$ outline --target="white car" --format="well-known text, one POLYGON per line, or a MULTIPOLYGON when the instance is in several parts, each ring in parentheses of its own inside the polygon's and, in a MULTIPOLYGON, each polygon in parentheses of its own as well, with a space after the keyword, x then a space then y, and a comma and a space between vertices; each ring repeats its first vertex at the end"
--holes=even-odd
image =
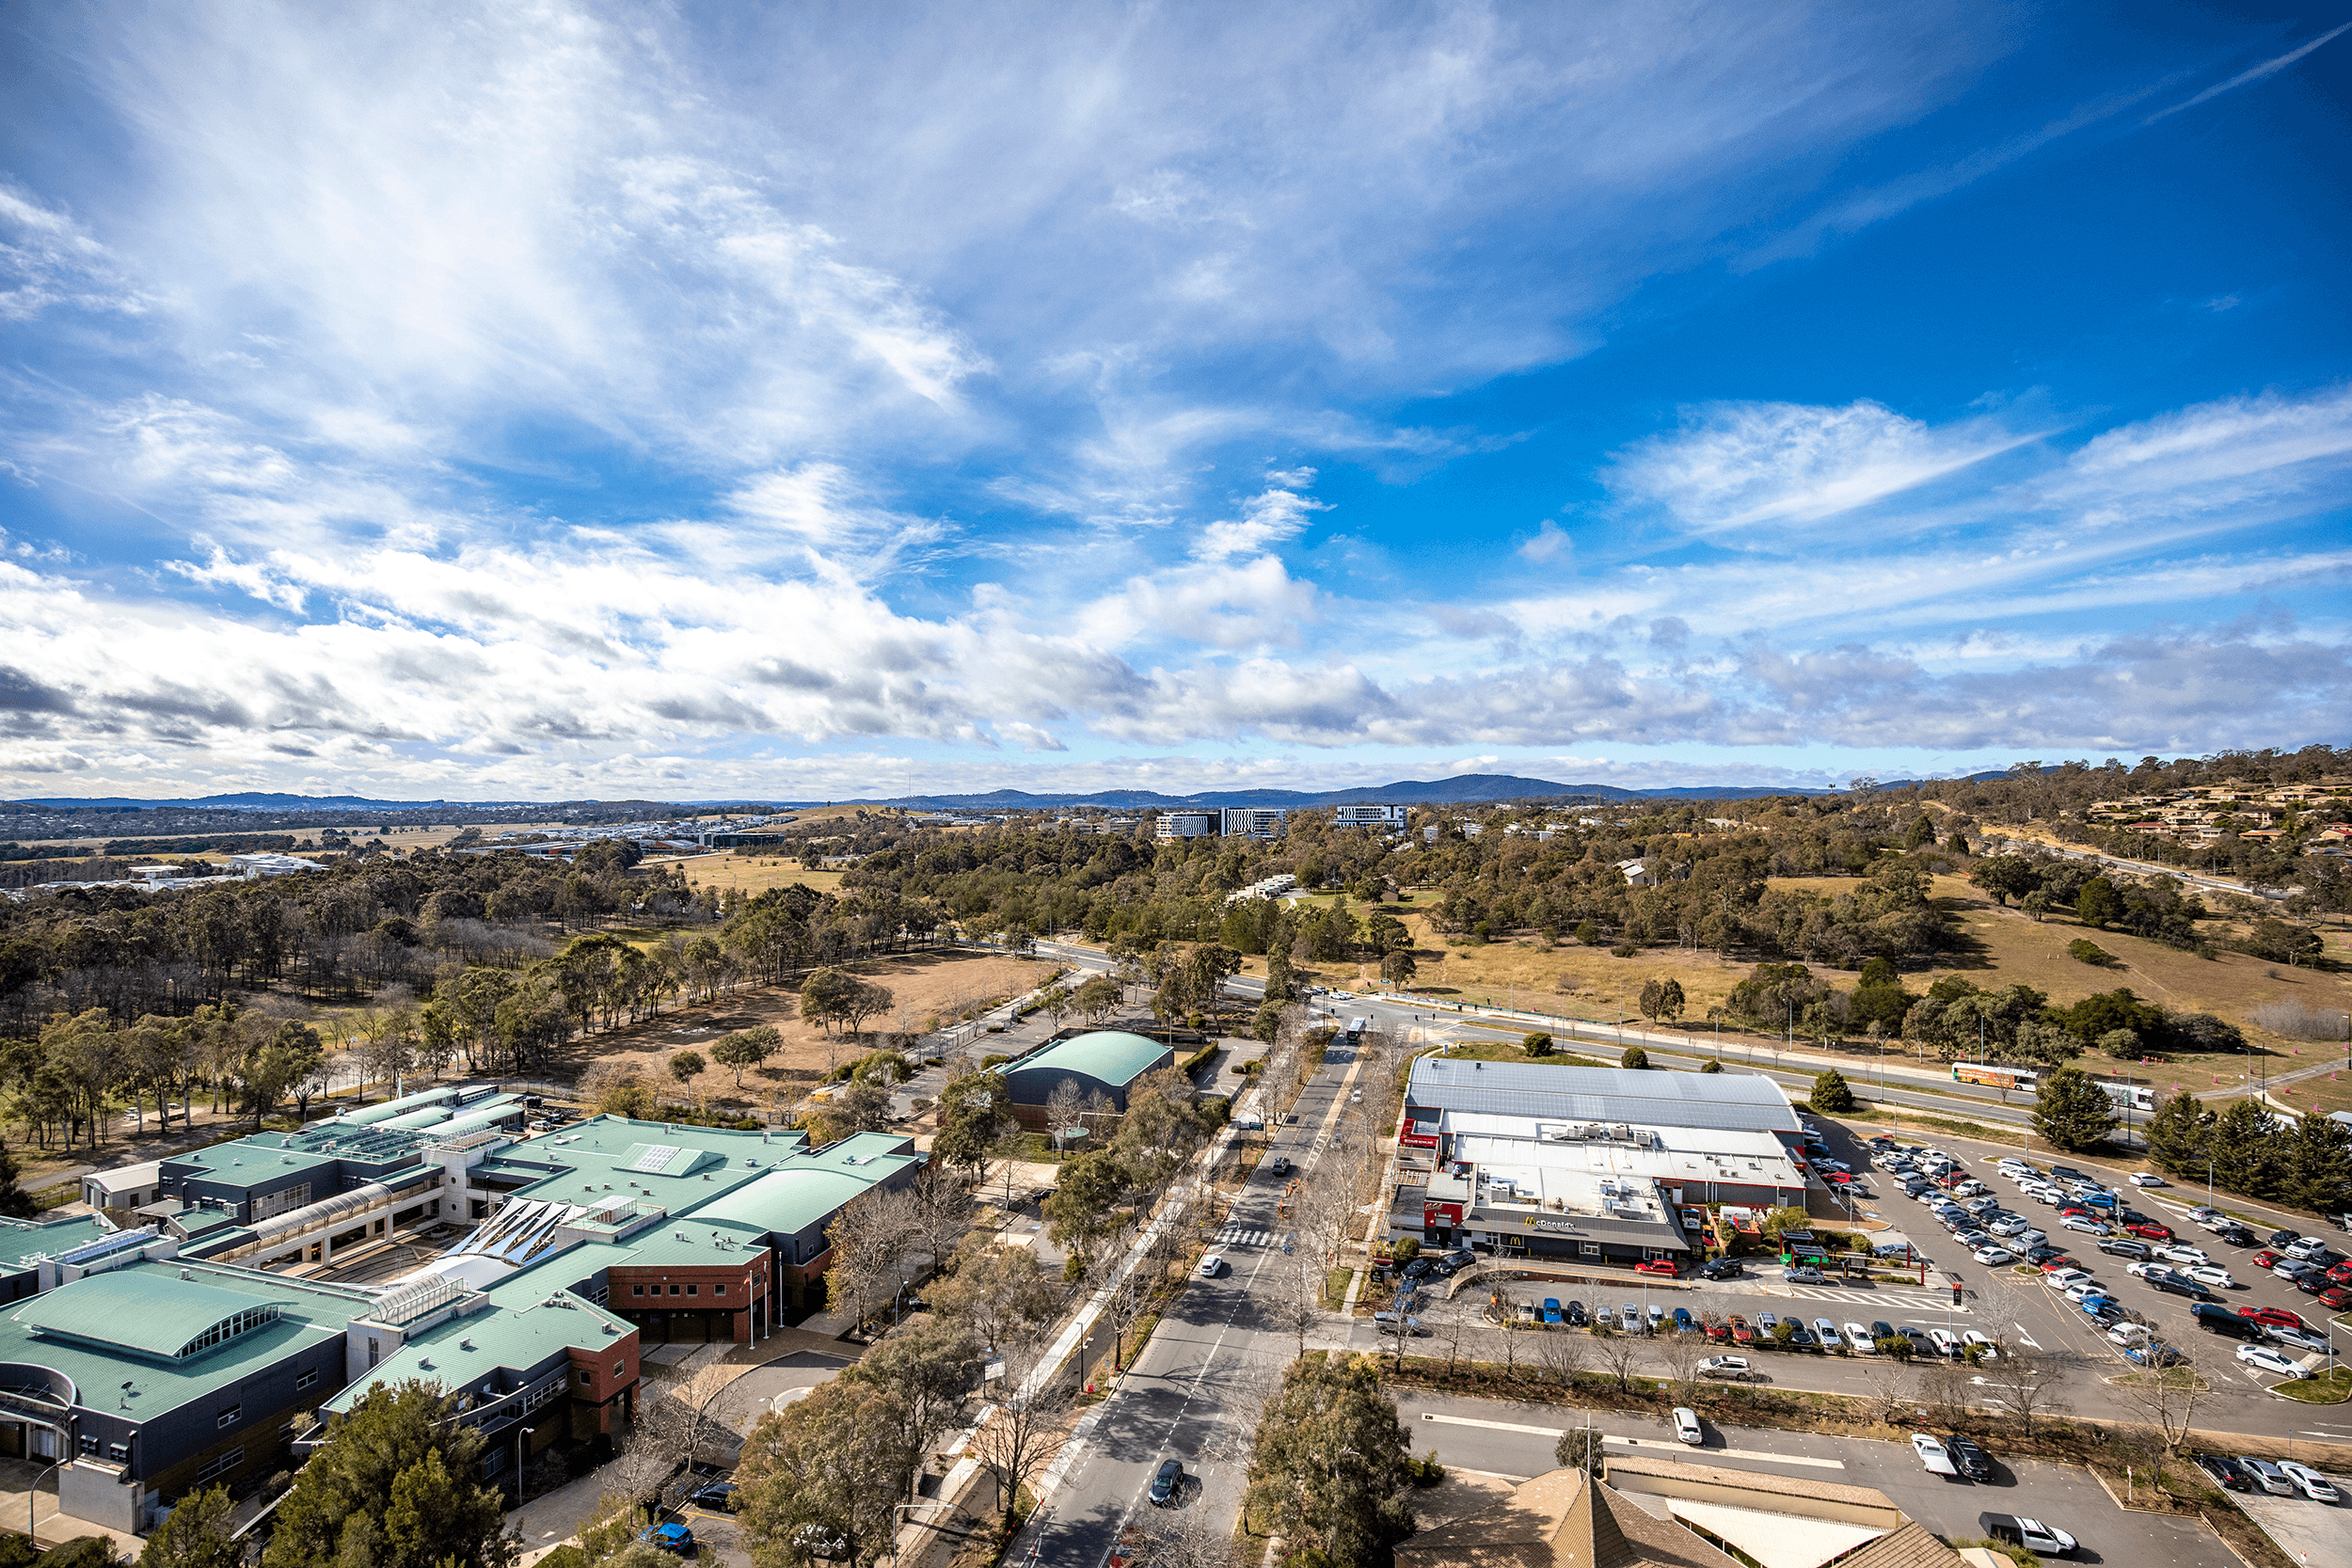
POLYGON ((1216 1277, 1223 1272, 1225 1264, 1221 1253, 1212 1251, 1203 1255, 1200 1261, 1198 1273, 1203 1277, 1216 1277))
POLYGON ((2069 1301, 2078 1304, 2091 1294, 2105 1294, 2106 1288, 2094 1279, 2085 1279, 2066 1287, 2063 1292, 2069 1301))
POLYGON ((1983 1360, 1998 1359, 1998 1350, 1992 1338, 1980 1331, 1972 1329, 1963 1332, 1962 1336, 1963 1350, 1975 1350, 1983 1360))
POLYGON ((1841 1333, 1851 1352, 1856 1354, 1875 1354, 1875 1345, 1867 1327, 1857 1323, 1849 1322, 1843 1325, 1841 1333))
POLYGON ((2239 1347, 2235 1354, 2238 1360, 2263 1371, 2284 1377, 2301 1377, 2304 1373, 2305 1368, 2279 1351, 2261 1344, 2247 1344, 2239 1347))
POLYGON ((2092 1282, 2092 1276, 2081 1270, 2061 1270, 2043 1275, 2045 1286, 2052 1290, 2063 1292, 2078 1285, 2087 1285, 2092 1282))
POLYGON ((2301 1237, 2281 1249, 2286 1257, 2299 1260, 2313 1260, 2328 1253, 2329 1249, 2328 1243, 2323 1239, 2314 1237, 2301 1237))
POLYGON ((1933 1435, 1922 1433, 1911 1434, 1910 1442, 1924 1467, 1931 1473, 1947 1476, 1956 1476, 1957 1470, 1945 1445, 1933 1435))
POLYGON ((2134 1260, 2127 1265, 2126 1271, 2128 1275, 2145 1279, 2153 1275, 2169 1272, 2169 1266, 2153 1259, 2134 1260))
POLYGON ((2021 1248, 2029 1248, 2045 1243, 2048 1238, 2046 1232, 2038 1228, 2028 1228, 2016 1235, 2013 1239, 2015 1244, 2021 1248))
POLYGON ((2179 1265, 2201 1265, 2209 1263, 2212 1259, 2201 1249, 2188 1245, 2167 1245, 2156 1248, 2156 1256, 2179 1265))
POLYGON ((1929 1339, 1935 1347, 1939 1354, 1947 1357, 1957 1357, 1963 1353, 1963 1341, 1949 1330, 1931 1328, 1927 1331, 1929 1339))
POLYGON ((2014 1262, 2017 1256, 2003 1246, 1988 1245, 1979 1249, 1972 1254, 1974 1260, 1981 1265, 1994 1266, 2014 1262))
POLYGON ((2186 1277, 2211 1289, 2227 1291, 2241 1288, 2226 1269, 2217 1265, 2191 1266, 2182 1271, 2186 1277))
POLYGON ((1677 1438, 1687 1445, 1697 1446, 1704 1444, 1704 1432, 1695 1411, 1688 1407, 1677 1407, 1670 1413, 1677 1438))
POLYGON ((1718 1355, 1708 1357, 1699 1362, 1694 1370, 1700 1376, 1735 1376, 1746 1374, 1750 1370, 1750 1363, 1746 1358, 1733 1355, 1718 1355))
POLYGON ((2163 1187, 2169 1185, 2165 1179, 2153 1173, 2143 1172, 2137 1172, 2130 1175, 2129 1181, 2136 1186, 2145 1188, 2163 1187))
POLYGON ((2339 1501, 2339 1493, 2323 1475, 2297 1462, 2279 1460, 2277 1466, 2309 1499, 2332 1505, 2339 1501))
POLYGON ((2010 1213, 2005 1213, 1990 1221, 1987 1226, 1988 1231, 2000 1236, 2016 1236, 2029 1228, 2028 1223, 2021 1216, 2010 1213))

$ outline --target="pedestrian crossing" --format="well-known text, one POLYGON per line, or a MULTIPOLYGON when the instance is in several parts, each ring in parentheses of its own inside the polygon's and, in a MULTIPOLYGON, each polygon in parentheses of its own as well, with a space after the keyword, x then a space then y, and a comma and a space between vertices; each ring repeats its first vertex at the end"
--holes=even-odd
POLYGON ((1240 1226, 1227 1226, 1216 1232, 1214 1239, 1216 1244, 1222 1246, 1248 1246, 1266 1244, 1273 1240, 1274 1232, 1265 1228, 1255 1228, 1240 1226))

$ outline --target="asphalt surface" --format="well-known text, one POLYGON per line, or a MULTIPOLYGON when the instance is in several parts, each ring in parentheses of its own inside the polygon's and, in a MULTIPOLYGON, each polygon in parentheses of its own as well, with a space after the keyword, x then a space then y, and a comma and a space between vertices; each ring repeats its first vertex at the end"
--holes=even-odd
POLYGON ((1408 1391, 1398 1402, 1415 1452, 1434 1450, 1446 1465, 1523 1478, 1552 1469, 1557 1429, 1589 1425, 1618 1440, 1605 1443, 1607 1453, 1675 1458, 1794 1480, 1872 1487, 1884 1493, 1908 1514, 1947 1538, 1981 1536, 1977 1516, 1983 1511, 2027 1515, 2067 1530, 2083 1544, 2075 1561, 2128 1564, 2135 1568, 2236 1568, 2236 1559, 2200 1523, 2122 1510, 2079 1467, 2004 1459, 1993 1445, 1994 1479, 1981 1484, 1928 1473, 1907 1444, 1724 1426, 1701 1415, 1706 1442, 1695 1448, 1679 1443, 1662 1419, 1408 1391))
MULTIPOLYGON (((1275 1375, 1297 1354, 1297 1331, 1278 1325, 1273 1315, 1289 1231, 1277 1211, 1286 1180, 1270 1176, 1263 1160, 1228 1213, 1227 1227, 1267 1233, 1265 1241, 1221 1243, 1228 1270, 1214 1280, 1195 1277, 1166 1314, 1133 1367, 1100 1407, 1084 1450, 1048 1503, 1050 1512, 1030 1533, 1041 1562, 1096 1568, 1107 1560, 1124 1524, 1150 1507, 1145 1493, 1162 1459, 1178 1457, 1193 1478, 1183 1506, 1210 1509, 1219 1532, 1230 1531, 1237 1515, 1251 1433, 1245 1429, 1252 1383, 1275 1375)), ((1284 1154, 1310 1180, 1327 1122, 1341 1103, 1354 1053, 1337 1042, 1292 1110, 1296 1121, 1273 1128, 1268 1157, 1284 1154)))

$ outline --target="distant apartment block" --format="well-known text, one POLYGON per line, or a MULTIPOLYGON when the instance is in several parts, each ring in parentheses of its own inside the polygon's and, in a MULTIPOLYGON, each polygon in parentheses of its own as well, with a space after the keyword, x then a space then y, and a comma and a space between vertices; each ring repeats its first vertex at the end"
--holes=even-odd
POLYGON ((1155 827, 1155 838, 1163 843, 1215 835, 1218 830, 1218 814, 1208 811, 1172 811, 1160 813, 1155 827))
POLYGON ((1359 803, 1335 807, 1332 822, 1335 827, 1365 827, 1388 831, 1401 831, 1408 824, 1409 807, 1404 805, 1374 804, 1359 803))
POLYGON ((1278 838, 1285 833, 1288 812, 1284 809, 1251 807, 1234 807, 1222 810, 1221 832, 1228 836, 1245 836, 1263 839, 1278 838))

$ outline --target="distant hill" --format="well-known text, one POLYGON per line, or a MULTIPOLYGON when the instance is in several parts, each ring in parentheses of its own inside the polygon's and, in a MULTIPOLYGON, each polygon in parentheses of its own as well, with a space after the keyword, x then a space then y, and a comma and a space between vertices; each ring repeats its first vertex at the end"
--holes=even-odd
POLYGON ((1111 790, 1082 794, 1043 794, 1007 789, 987 792, 816 800, 690 800, 669 801, 386 800, 354 796, 316 797, 254 792, 176 799, 93 798, 37 798, 14 803, 61 811, 224 811, 260 813, 343 812, 403 813, 542 807, 550 812, 591 808, 600 814, 642 808, 637 815, 654 816, 666 808, 810 807, 824 803, 936 810, 1036 810, 1092 807, 1118 809, 1246 806, 1308 808, 1352 803, 1447 805, 1518 800, 1724 800, 1836 792, 1784 786, 1699 785, 1635 790, 1603 784, 1565 784, 1514 775, 1469 774, 1434 781, 1404 781, 1362 788, 1307 792, 1280 789, 1228 790, 1172 795, 1145 790, 1111 790))
POLYGON ((1635 790, 1599 784, 1565 784, 1511 775, 1470 774, 1436 781, 1404 781, 1375 786, 1309 793, 1279 789, 1216 791, 1178 796, 1133 789, 1080 794, 1038 794, 1009 789, 980 793, 850 800, 833 803, 936 810, 1037 810, 1085 807, 1118 809, 1248 806, 1309 808, 1354 803, 1396 804, 1457 804, 1534 799, 1592 801, 1636 800, 1738 799, 1836 792, 1778 787, 1712 785, 1635 790))

